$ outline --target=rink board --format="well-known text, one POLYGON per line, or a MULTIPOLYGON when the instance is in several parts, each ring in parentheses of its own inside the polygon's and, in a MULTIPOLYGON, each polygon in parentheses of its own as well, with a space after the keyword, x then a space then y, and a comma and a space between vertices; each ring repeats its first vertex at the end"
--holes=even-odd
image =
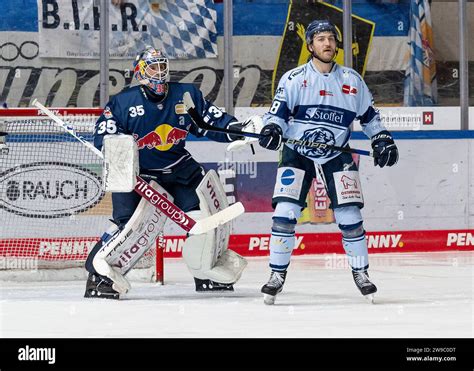
MULTIPOLYGON (((382 169, 374 167, 372 159, 362 156, 359 161, 361 180, 365 203, 362 213, 364 220, 364 227, 368 233, 368 244, 370 252, 396 252, 474 250, 473 233, 474 211, 474 175, 472 158, 474 131, 430 130, 394 132, 400 152, 400 160, 396 167, 382 169)), ((272 213, 271 198, 273 193, 278 157, 278 153, 255 146, 255 156, 248 150, 230 153, 225 151, 226 144, 189 139, 188 149, 196 160, 208 170, 215 169, 219 174, 230 203, 238 201, 243 203, 246 213, 233 221, 230 248, 245 256, 257 256, 268 255, 269 236, 272 224, 272 213)), ((0 224, 0 258, 16 257, 52 260, 84 260, 95 242, 110 224, 111 208, 105 197, 102 203, 96 204, 94 199, 84 201, 95 206, 70 217, 56 218, 41 218, 36 215, 17 215, 12 208, 0 207, 0 219, 9 222, 0 224)), ((297 247, 294 254, 343 253, 340 234, 337 224, 326 222, 320 223, 304 223, 297 226, 297 247)), ((185 233, 175 224, 167 223, 163 234, 168 237, 165 254, 168 257, 180 256, 185 233)), ((354 148, 370 149, 370 142, 358 132, 354 132, 351 143, 354 148)), ((42 193, 37 198, 19 197, 22 209, 37 210, 42 193)), ((69 183, 75 179, 69 177, 68 173, 62 172, 69 183)), ((86 170, 91 168, 90 164, 81 164, 86 170)), ((4 176, 0 181, 11 181, 4 176)), ((434 116, 437 121, 439 117, 436 112, 434 116)))
MULTIPOLYGON (((396 253, 419 252, 454 251, 474 251, 474 231, 467 230, 405 231, 367 232, 368 249, 370 253, 396 253)), ((88 252, 94 245, 96 239, 79 237, 72 239, 56 239, 46 238, 7 240, 0 240, 0 256, 8 256, 8 244, 15 242, 24 244, 28 242, 28 253, 24 258, 37 256, 41 259, 54 261, 59 259, 82 261, 86 259, 88 252)), ((298 255, 335 253, 340 254, 344 253, 342 246, 340 233, 297 233, 296 238, 296 244, 293 254, 298 255)), ((235 234, 231 235, 229 248, 244 256, 267 256, 269 251, 270 234, 235 234)), ((186 236, 165 236, 166 242, 164 256, 168 258, 180 258, 186 236)))

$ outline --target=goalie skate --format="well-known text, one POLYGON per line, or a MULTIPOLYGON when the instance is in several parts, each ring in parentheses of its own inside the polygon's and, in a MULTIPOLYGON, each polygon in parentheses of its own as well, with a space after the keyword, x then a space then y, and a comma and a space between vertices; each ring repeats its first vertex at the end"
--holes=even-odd
POLYGON ((352 271, 354 281, 356 285, 362 294, 370 303, 374 304, 374 295, 377 291, 376 286, 369 280, 369 276, 367 271, 352 271))
POLYGON ((262 287, 261 291, 264 295, 264 303, 268 305, 273 305, 276 299, 276 295, 282 291, 283 287, 286 277, 286 271, 282 272, 272 271, 269 281, 262 287))
POLYGON ((112 288, 113 282, 106 277, 95 274, 89 273, 89 274, 86 286, 86 290, 84 296, 86 298, 96 298, 115 299, 119 299, 119 293, 112 288))

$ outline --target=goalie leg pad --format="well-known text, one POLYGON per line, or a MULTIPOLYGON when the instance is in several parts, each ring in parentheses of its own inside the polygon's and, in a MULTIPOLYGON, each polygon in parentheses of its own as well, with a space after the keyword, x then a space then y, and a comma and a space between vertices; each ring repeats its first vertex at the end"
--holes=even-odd
POLYGON ((131 288, 130 284, 122 274, 115 268, 108 263, 99 252, 93 260, 93 265, 96 272, 101 276, 109 278, 112 282, 112 288, 120 294, 124 294, 128 292, 131 288))
POLYGON ((215 263, 213 257, 216 251, 215 239, 211 235, 212 231, 206 234, 189 236, 186 240, 183 249, 183 258, 187 265, 189 270, 194 277, 201 280, 210 280, 217 283, 230 284, 237 282, 248 263, 245 258, 231 250, 227 249, 219 255, 215 263))
POLYGON ((93 274, 97 274, 97 273, 94 268, 92 263, 94 258, 97 253, 107 241, 108 241, 115 235, 120 232, 119 228, 116 224, 112 224, 102 236, 98 242, 97 242, 89 253, 86 260, 85 265, 86 270, 90 273, 93 274))
MULTIPOLYGON (((152 205, 147 200, 142 199, 139 204, 133 215, 120 232, 111 237, 98 251, 92 259, 92 265, 95 272, 102 276, 110 278, 114 283, 113 288, 121 294, 125 293, 131 288, 124 276, 128 273, 143 255, 153 246, 158 235, 163 229, 167 218, 164 214, 152 205)), ((172 202, 172 197, 161 187, 156 182, 152 181, 149 185, 165 194, 172 202)))
MULTIPOLYGON (((241 256, 232 251, 228 250, 228 246, 230 231, 230 224, 226 223, 204 234, 198 235, 192 235, 187 238, 183 247, 183 258, 187 265, 192 275, 199 280, 210 280, 216 283, 227 284, 234 284, 240 277, 247 264, 246 260, 241 256)), ((188 214, 196 220, 212 215, 228 206, 227 198, 216 172, 211 169, 205 176, 196 190, 198 196, 200 201, 200 211, 193 211, 188 214)))
MULTIPOLYGON (((86 285, 86 289, 84 297, 89 298, 95 297, 100 298, 106 298, 119 299, 119 291, 123 293, 126 292, 126 288, 129 286, 128 282, 122 282, 121 287, 117 288, 117 286, 112 279, 105 275, 98 272, 94 266, 93 262, 97 254, 112 237, 120 233, 119 227, 114 224, 107 230, 89 253, 85 264, 85 268, 89 273, 88 279, 86 285)), ((107 274, 112 274, 109 267, 103 267, 99 260, 99 269, 102 273, 107 272, 107 274)), ((120 283, 120 278, 116 278, 120 283)))
MULTIPOLYGON (((216 288, 221 284, 232 284, 237 282, 246 266, 247 262, 243 257, 231 250, 227 249, 227 244, 221 246, 219 242, 225 241, 226 239, 220 239, 216 245, 216 232, 218 228, 207 233, 199 235, 192 235, 187 238, 184 244, 182 254, 184 260, 187 265, 189 270, 195 279, 197 291, 205 291, 200 289, 205 285, 216 288)), ((188 214, 196 220, 202 217, 202 212, 198 211, 193 211, 188 214)))

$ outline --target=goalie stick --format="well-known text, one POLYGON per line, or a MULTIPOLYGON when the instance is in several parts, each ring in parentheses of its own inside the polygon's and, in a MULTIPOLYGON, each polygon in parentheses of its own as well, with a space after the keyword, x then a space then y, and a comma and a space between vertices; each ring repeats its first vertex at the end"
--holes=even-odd
MULTIPOLYGON (((191 218, 177 206, 153 188, 149 186, 147 182, 139 176, 137 176, 137 182, 134 190, 187 232, 191 234, 203 234, 235 218, 240 215, 245 211, 241 202, 237 202, 223 210, 203 219, 197 221, 191 218)), ((34 99, 32 104, 37 107, 68 133, 74 137, 99 157, 103 159, 103 153, 74 131, 72 127, 68 125, 47 108, 34 99)))
MULTIPOLYGON (((258 139, 265 137, 264 135, 257 133, 244 132, 236 130, 216 127, 208 124, 197 111, 194 103, 189 93, 185 91, 183 98, 186 110, 198 128, 208 131, 220 132, 230 134, 234 134, 258 139)), ((334 150, 341 152, 354 153, 367 156, 374 157, 373 152, 359 149, 347 148, 329 145, 325 143, 307 141, 289 138, 282 138, 282 142, 289 144, 296 144, 311 148, 334 150)))

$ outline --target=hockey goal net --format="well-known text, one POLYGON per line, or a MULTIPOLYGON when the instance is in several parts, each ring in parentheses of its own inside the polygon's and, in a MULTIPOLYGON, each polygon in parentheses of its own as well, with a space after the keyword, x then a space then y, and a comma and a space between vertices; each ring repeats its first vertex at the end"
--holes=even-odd
MULTIPOLYGON (((37 109, 23 108, 19 109, 0 109, 0 132, 8 134, 0 147, 0 278, 15 279, 20 277, 20 272, 27 272, 36 279, 60 279, 85 278, 84 264, 89 252, 111 223, 112 212, 111 195, 103 191, 101 184, 102 160, 96 155, 37 109)), ((54 108, 50 109, 83 137, 91 142, 96 120, 101 113, 101 109, 54 108)), ((134 270, 133 276, 152 281, 163 281, 163 263, 162 250, 155 247, 146 253, 134 270)))

